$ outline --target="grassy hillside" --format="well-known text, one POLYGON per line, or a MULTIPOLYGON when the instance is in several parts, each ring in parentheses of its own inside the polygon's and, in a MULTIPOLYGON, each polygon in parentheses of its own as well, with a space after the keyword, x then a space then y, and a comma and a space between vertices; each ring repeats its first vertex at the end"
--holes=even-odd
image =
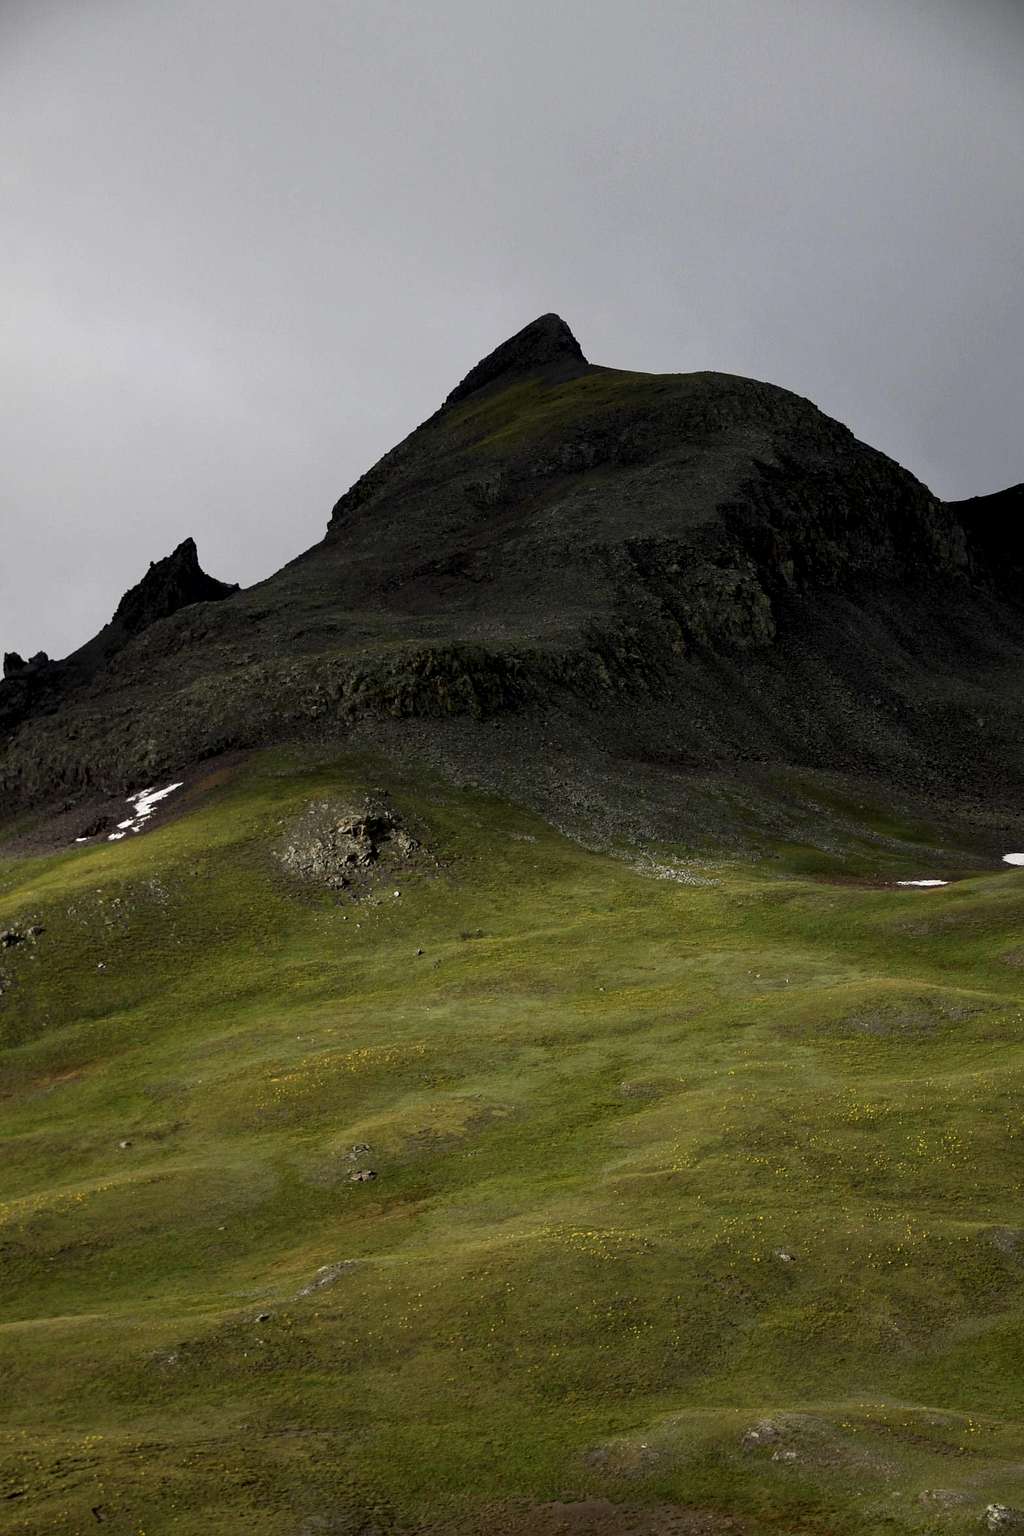
POLYGON ((10 1533, 311 1533, 552 1531, 945 1532, 976 1530, 988 1504, 1024 1505, 1024 1043, 1024 871, 998 869, 925 892, 879 882, 955 872, 956 852, 900 851, 870 827, 838 857, 782 846, 769 861, 675 864, 678 879, 652 878, 627 859, 583 850, 525 812, 476 793, 388 777, 394 800, 427 851, 353 898, 286 877, 274 853, 311 799, 356 804, 383 769, 352 758, 311 769, 282 751, 182 791, 182 812, 138 838, 0 863, 0 928, 43 930, 0 952, 0 1092, 3 1100, 0 1523, 10 1533))

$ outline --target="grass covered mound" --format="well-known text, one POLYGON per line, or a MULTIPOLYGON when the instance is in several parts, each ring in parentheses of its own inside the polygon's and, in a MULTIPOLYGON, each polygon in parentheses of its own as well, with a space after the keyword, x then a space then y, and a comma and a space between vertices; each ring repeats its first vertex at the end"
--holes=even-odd
POLYGON ((351 758, 312 769, 284 751, 255 758, 143 835, 0 864, 0 1092, 3 1096, 0 1501, 4 1531, 164 1533, 609 1532, 948 1532, 1008 1527, 1024 1500, 1024 1136, 1024 874, 1007 868, 919 891, 880 882, 953 872, 947 853, 913 866, 867 834, 839 865, 857 879, 838 883, 807 848, 781 847, 773 860, 696 862, 671 849, 646 863, 582 849, 522 810, 477 793, 391 775, 387 784, 414 853, 367 856, 353 884, 298 874, 281 853, 312 805, 359 805, 380 784, 381 766, 351 758))

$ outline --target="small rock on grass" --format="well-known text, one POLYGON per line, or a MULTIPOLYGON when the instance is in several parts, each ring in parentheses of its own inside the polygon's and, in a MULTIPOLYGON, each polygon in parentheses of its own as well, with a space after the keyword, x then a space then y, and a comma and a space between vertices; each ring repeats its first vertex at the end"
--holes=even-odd
POLYGON ((316 1272, 312 1280, 299 1290, 296 1296, 301 1297, 313 1294, 332 1285, 345 1273, 355 1268, 355 1260, 347 1260, 321 1266, 316 1272))
POLYGON ((362 1169, 354 1171, 350 1174, 349 1178, 351 1182, 361 1182, 370 1181, 376 1179, 377 1175, 376 1171, 372 1169, 362 1169))
POLYGON ((781 1438, 781 1429, 770 1420, 764 1419, 750 1427, 744 1434, 742 1438, 742 1447, 747 1450, 751 1450, 777 1443, 781 1438))
POLYGON ((1024 1512, 1016 1508, 996 1503, 987 1505, 984 1516, 984 1522, 989 1530, 1000 1532, 1024 1531, 1024 1512))

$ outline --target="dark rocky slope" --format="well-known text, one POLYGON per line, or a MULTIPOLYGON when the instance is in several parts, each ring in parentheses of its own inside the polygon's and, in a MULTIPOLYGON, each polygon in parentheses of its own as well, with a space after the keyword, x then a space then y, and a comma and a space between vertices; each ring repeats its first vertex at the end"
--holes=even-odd
POLYGON ((1024 483, 1003 491, 950 504, 950 509, 963 525, 973 575, 1013 601, 1020 601, 1024 580, 1024 483))
POLYGON ((46 713, 68 705, 68 695, 100 673, 119 651, 152 624, 196 603, 218 602, 239 591, 237 584, 226 584, 208 575, 200 567, 195 539, 187 538, 168 556, 151 564, 146 575, 123 595, 111 620, 94 638, 62 661, 53 661, 43 652, 26 663, 16 652, 4 656, 4 687, 0 685, 0 737, 29 715, 46 713))
POLYGON ((755 760, 866 772, 917 786, 1014 791, 1021 781, 1023 643, 1017 585, 1006 576, 1019 555, 1019 490, 978 504, 943 505, 914 477, 798 396, 766 384, 718 373, 657 376, 588 365, 564 321, 545 315, 470 371, 439 411, 362 477, 335 505, 325 540, 265 582, 223 603, 202 592, 177 607, 175 581, 161 582, 141 627, 127 598, 87 655, 72 688, 40 696, 25 719, 5 699, 17 676, 0 686, 0 791, 9 806, 89 785, 117 789, 208 754, 306 732, 336 739, 375 720, 485 718, 515 712, 529 723, 555 709, 586 737, 695 765, 755 760))

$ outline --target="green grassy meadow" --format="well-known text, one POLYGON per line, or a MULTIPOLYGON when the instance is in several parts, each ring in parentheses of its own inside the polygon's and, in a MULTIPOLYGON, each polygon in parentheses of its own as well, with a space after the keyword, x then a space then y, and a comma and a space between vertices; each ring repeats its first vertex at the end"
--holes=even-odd
POLYGON ((751 1534, 976 1531, 988 1504, 1024 1505, 1024 870, 994 869, 928 892, 867 883, 932 873, 866 833, 839 854, 787 843, 770 858, 702 862, 696 884, 647 877, 624 858, 584 850, 524 811, 476 792, 390 775, 391 793, 432 854, 359 901, 287 880, 273 854, 283 828, 313 797, 357 800, 384 770, 354 757, 312 768, 286 751, 257 756, 140 838, 0 862, 0 927, 40 924, 41 935, 0 955, 9 984, 0 999, 0 1529, 14 1536, 107 1531, 135 1536, 503 1530, 504 1511, 558 1499, 607 1498, 635 1509, 676 1504, 733 1517, 751 1534))

